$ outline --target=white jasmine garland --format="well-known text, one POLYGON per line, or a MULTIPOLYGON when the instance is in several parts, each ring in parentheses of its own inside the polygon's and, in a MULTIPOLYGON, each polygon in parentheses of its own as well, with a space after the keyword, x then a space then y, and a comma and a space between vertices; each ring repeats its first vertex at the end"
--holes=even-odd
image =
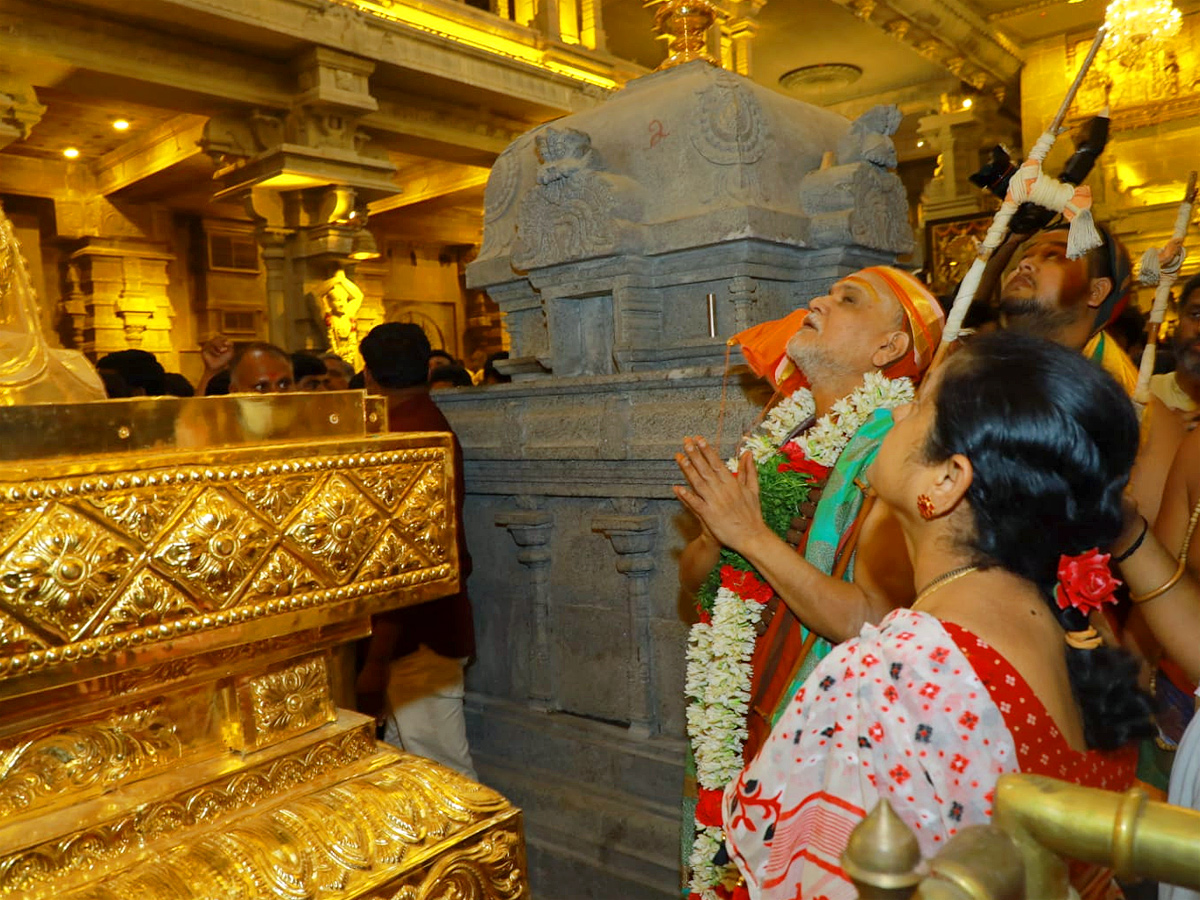
POLYGON ((715 827, 698 827, 696 839, 689 861, 692 876, 689 886, 690 891, 697 894, 704 900, 719 900, 714 888, 725 881, 732 875, 736 875, 736 871, 730 872, 734 867, 730 865, 718 867, 712 861, 725 839, 722 829, 715 827))
MULTIPOLYGON (((850 439, 878 408, 893 408, 912 401, 915 395, 913 383, 909 378, 888 379, 878 371, 865 374, 863 383, 849 395, 838 401, 802 435, 793 438, 809 460, 831 468, 850 439)), ((762 463, 777 453, 789 435, 815 412, 815 402, 809 388, 801 388, 772 408, 757 429, 743 441, 742 448, 750 451, 756 463, 762 463)), ((736 471, 737 462, 736 458, 728 462, 729 469, 736 471)))
MULTIPOLYGON (((743 747, 748 736, 747 720, 753 672, 751 663, 762 604, 742 597, 722 586, 716 593, 710 622, 693 624, 689 634, 685 691, 689 701, 685 718, 695 762, 697 783, 703 789, 721 790, 741 772, 743 747)), ((892 408, 912 401, 915 391, 909 378, 889 379, 873 371, 854 392, 839 401, 803 434, 792 438, 808 459, 831 469, 849 441, 878 408, 892 408)), ((742 445, 759 465, 772 457, 803 422, 815 415, 815 401, 806 387, 779 402, 742 445)), ((696 835, 689 863, 691 870, 690 890, 705 900, 719 900, 714 889, 736 874, 732 866, 718 867, 711 861, 724 841, 723 829, 696 823, 696 835)), ((736 458, 726 464, 736 472, 736 458)))

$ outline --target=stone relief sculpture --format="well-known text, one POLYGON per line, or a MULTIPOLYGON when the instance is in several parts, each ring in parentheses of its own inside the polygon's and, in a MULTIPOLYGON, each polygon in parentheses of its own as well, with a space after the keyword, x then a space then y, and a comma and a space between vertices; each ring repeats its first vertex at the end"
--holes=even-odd
POLYGON ((514 263, 523 268, 533 268, 565 259, 607 254, 615 249, 613 222, 617 203, 611 176, 602 172, 602 161, 591 145, 590 136, 578 130, 549 127, 537 134, 535 144, 539 164, 536 175, 537 187, 524 199, 519 212, 518 237, 512 256, 514 263))
POLYGON ((771 135, 762 107, 744 80, 720 69, 712 83, 696 94, 695 125, 691 137, 692 146, 708 162, 725 168, 718 178, 718 194, 744 201, 765 200, 761 176, 753 166, 764 157, 771 135))
POLYGON ((875 106, 858 118, 838 143, 835 164, 809 173, 800 183, 800 201, 811 217, 810 243, 816 248, 852 244, 898 253, 911 252, 914 242, 908 216, 907 200, 902 183, 890 170, 896 165, 896 152, 891 137, 899 126, 902 115, 895 106, 875 106))

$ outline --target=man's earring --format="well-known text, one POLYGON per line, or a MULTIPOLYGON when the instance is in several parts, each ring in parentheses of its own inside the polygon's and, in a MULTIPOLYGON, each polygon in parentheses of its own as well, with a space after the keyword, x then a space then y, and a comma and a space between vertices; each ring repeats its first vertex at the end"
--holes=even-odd
POLYGON ((936 514, 933 501, 926 495, 922 494, 917 497, 917 508, 920 515, 926 521, 932 520, 936 514))

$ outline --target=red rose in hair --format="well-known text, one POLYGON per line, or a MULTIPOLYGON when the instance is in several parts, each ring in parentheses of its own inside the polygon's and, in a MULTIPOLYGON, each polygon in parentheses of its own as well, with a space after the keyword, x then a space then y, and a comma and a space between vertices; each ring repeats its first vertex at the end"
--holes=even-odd
POLYGON ((1099 554, 1097 547, 1076 556, 1061 556, 1058 569, 1058 583, 1055 590, 1055 598, 1060 609, 1073 607, 1086 615, 1108 603, 1116 603, 1114 592, 1122 583, 1113 577, 1109 566, 1110 554, 1099 554))
POLYGON ((698 800, 695 813, 696 820, 702 825, 720 827, 722 823, 722 812, 723 790, 698 788, 698 800))
POLYGON ((741 884, 736 887, 731 896, 730 900, 750 900, 750 896, 748 888, 745 884, 741 884))
POLYGON ((753 573, 741 571, 727 565, 722 567, 720 574, 720 585, 730 590, 741 598, 765 604, 770 600, 774 593, 771 587, 758 579, 753 573))

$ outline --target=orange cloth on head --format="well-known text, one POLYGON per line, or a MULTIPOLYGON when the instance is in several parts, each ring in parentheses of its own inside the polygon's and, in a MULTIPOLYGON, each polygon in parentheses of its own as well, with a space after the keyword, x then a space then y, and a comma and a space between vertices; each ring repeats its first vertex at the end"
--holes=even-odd
MULTIPOLYGON (((945 318, 942 308, 926 286, 910 273, 888 266, 874 266, 859 271, 841 280, 857 285, 879 301, 889 297, 900 305, 905 317, 906 328, 912 339, 910 353, 892 365, 882 373, 889 378, 910 377, 916 382, 928 367, 940 341, 945 318)), ((799 309, 782 318, 757 325, 736 334, 731 341, 741 345, 743 355, 752 369, 787 395, 807 382, 786 355, 787 343, 800 327, 809 310, 799 309)))

